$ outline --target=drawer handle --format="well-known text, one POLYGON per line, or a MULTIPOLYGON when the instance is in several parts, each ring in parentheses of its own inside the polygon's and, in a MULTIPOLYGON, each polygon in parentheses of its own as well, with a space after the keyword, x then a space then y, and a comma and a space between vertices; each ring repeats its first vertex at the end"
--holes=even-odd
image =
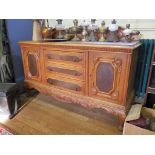
POLYGON ((82 60, 80 58, 76 57, 74 57, 73 60, 73 62, 80 62, 82 60))
POLYGON ((54 70, 50 67, 48 67, 49 72, 50 71, 52 71, 54 70))

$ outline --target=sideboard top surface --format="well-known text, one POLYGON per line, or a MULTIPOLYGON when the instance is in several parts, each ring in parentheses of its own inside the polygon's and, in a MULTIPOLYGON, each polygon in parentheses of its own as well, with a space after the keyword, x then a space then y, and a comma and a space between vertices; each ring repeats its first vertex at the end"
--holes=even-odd
POLYGON ((105 44, 107 43, 91 42, 74 42, 70 41, 64 42, 52 42, 36 41, 22 41, 18 43, 21 45, 29 45, 44 46, 48 46, 61 47, 59 48, 64 47, 70 47, 74 48, 78 47, 79 49, 79 47, 88 49, 95 48, 108 48, 115 49, 126 50, 128 49, 127 53, 128 52, 131 51, 135 49, 141 45, 141 43, 140 42, 136 42, 138 43, 131 45, 133 44, 113 43, 109 43, 105 44))

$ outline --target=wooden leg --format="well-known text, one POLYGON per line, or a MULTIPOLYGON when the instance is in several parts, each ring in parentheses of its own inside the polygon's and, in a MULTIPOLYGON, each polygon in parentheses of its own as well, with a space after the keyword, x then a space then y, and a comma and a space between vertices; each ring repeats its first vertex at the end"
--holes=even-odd
POLYGON ((119 130, 122 131, 123 131, 123 128, 126 116, 125 114, 119 114, 118 116, 119 126, 119 130))

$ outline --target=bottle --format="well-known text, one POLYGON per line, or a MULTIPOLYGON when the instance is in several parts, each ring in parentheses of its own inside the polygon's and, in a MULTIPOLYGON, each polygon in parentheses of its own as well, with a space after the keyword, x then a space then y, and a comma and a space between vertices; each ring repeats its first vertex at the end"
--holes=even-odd
POLYGON ((39 20, 38 19, 34 19, 33 22, 33 33, 32 40, 34 41, 38 41, 42 40, 41 29, 41 24, 39 20))

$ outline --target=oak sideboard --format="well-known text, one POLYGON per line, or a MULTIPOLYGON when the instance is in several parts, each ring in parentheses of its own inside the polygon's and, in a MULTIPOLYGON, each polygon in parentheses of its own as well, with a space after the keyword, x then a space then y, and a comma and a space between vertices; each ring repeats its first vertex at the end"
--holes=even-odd
POLYGON ((65 102, 70 103, 79 104, 87 108, 99 108, 104 110, 118 117, 121 126, 123 125, 125 118, 130 107, 132 103, 135 94, 134 85, 138 52, 140 43, 130 46, 107 45, 91 43, 73 42, 39 42, 28 41, 19 43, 21 48, 24 69, 25 79, 25 85, 28 87, 34 88, 43 93, 51 95, 57 99, 65 102))

